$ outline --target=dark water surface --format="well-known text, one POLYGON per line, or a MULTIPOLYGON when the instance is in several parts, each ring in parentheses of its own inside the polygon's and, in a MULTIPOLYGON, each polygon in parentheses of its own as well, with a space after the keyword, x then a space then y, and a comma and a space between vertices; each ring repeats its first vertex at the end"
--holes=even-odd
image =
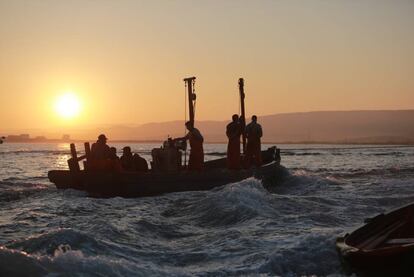
MULTIPOLYGON (((351 231, 362 224, 363 219, 414 201, 414 147, 382 146, 281 145, 283 164, 287 169, 285 178, 269 192, 256 179, 249 179, 204 192, 189 192, 168 194, 163 196, 131 199, 116 198, 106 199, 89 198, 82 192, 71 190, 57 190, 47 179, 47 170, 67 168, 66 161, 69 157, 69 149, 67 144, 2 144, 0 150, 0 276, 24 275, 29 276, 85 276, 230 275, 264 276, 339 275, 345 274, 335 249, 335 240, 337 236, 351 231)), ((224 155, 226 145, 206 145, 207 159, 213 159, 224 155)), ((139 152, 149 159, 150 150, 159 145, 143 144, 132 144, 133 151, 139 152)))

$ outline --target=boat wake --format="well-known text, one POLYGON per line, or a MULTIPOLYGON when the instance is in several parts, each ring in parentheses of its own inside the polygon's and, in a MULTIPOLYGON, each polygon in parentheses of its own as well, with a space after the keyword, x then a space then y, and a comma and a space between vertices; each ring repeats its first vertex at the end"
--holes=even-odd
POLYGON ((218 227, 225 228, 228 226, 235 226, 246 222, 271 209, 270 205, 272 198, 268 191, 264 189, 260 181, 253 178, 249 178, 240 182, 220 187, 205 193, 192 193, 192 197, 188 199, 181 198, 174 202, 172 206, 162 214, 167 217, 185 217, 186 220, 190 219, 196 225, 202 227, 218 227))

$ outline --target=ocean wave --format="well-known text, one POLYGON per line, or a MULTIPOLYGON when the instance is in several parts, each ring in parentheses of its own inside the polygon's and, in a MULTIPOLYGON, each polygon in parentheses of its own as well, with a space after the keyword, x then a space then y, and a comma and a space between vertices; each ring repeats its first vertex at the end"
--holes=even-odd
MULTIPOLYGON (((91 231, 88 233, 69 228, 59 228, 49 232, 12 242, 0 247, 0 276, 20 275, 41 276, 48 274, 66 274, 70 271, 70 275, 127 276, 182 275, 186 275, 184 271, 176 265, 180 255, 188 262, 189 256, 195 257, 194 253, 180 254, 179 249, 169 254, 157 248, 161 243, 159 238, 143 248, 134 244, 134 239, 125 245, 119 244, 120 236, 114 236, 114 242, 103 238, 107 234, 105 229, 95 233, 91 231), (171 264, 171 266, 161 266, 157 263, 171 264), (20 263, 27 266, 15 266, 20 263)), ((151 241, 151 237, 145 238, 146 234, 140 234, 138 240, 151 241)))
POLYGON ((403 177, 404 174, 411 175, 414 173, 414 167, 401 168, 397 166, 398 167, 392 167, 380 169, 352 169, 347 172, 336 172, 329 174, 334 177, 339 178, 351 178, 369 176, 393 176, 397 175, 399 177, 403 177))
POLYGON ((183 229, 181 227, 174 224, 170 224, 164 221, 151 221, 147 219, 142 219, 135 223, 134 224, 134 228, 141 234, 148 239, 161 240, 159 239, 167 240, 183 238, 190 237, 196 234, 183 229))
POLYGON ((0 276, 45 276, 48 272, 46 268, 42 264, 39 258, 31 256, 24 252, 12 249, 10 249, 0 246, 0 276))
POLYGON ((326 276, 340 271, 341 266, 339 261, 337 252, 334 246, 335 244, 334 240, 335 236, 338 232, 328 233, 305 235, 297 238, 293 246, 284 248, 275 249, 269 256, 266 262, 260 267, 258 271, 263 273, 270 272, 277 275, 284 276, 326 276))
POLYGON ((411 176, 414 172, 414 167, 406 167, 402 168, 398 166, 391 166, 393 167, 381 168, 372 168, 368 169, 362 168, 321 168, 312 168, 294 167, 290 167, 289 170, 296 173, 293 175, 304 176, 311 176, 323 178, 333 180, 339 181, 345 179, 359 178, 364 176, 369 177, 382 176, 387 177, 391 177, 395 176, 398 177, 411 176))
MULTIPOLYGON (((20 182, 28 179, 33 180, 43 180, 47 179, 47 176, 35 176, 29 177, 25 176, 21 177, 13 176, 11 177, 9 177, 2 180, 3 182, 12 183, 10 182, 20 181, 20 182)), ((0 183, 1 185, 1 181, 0 183)))
POLYGON ((296 170, 291 170, 290 174, 286 174, 280 182, 280 184, 271 188, 272 192, 285 194, 288 193, 294 195, 312 195, 316 192, 326 190, 342 190, 338 179, 321 176, 311 171, 302 169, 298 169, 296 170))
POLYGON ((81 250, 73 250, 70 245, 59 245, 55 250, 52 255, 32 254, 21 251, 0 246, 0 276, 67 276, 157 276, 161 275, 165 276, 169 274, 185 276, 180 269, 174 268, 158 268, 149 262, 143 261, 137 262, 128 260, 124 258, 118 258, 109 256, 104 253, 97 255, 87 255, 81 250))
POLYGON ((175 201, 170 208, 163 212, 162 216, 171 217, 184 217, 197 225, 205 227, 225 227, 225 226, 241 224, 262 214, 273 211, 268 203, 273 200, 268 191, 264 188, 261 182, 253 178, 250 178, 245 180, 214 189, 206 193, 200 193, 189 199, 180 199, 175 201))
MULTIPOLYGON (((282 169, 275 184, 265 189, 260 181, 252 178, 207 191, 171 193, 159 196, 127 199, 119 197, 103 199, 85 197, 87 193, 75 190, 57 190, 49 183, 42 184, 42 172, 46 173, 50 159, 40 154, 16 157, 16 161, 26 161, 4 172, 0 184, 0 202, 3 206, 4 215, 0 216, 0 276, 63 276, 67 275, 94 276, 151 276, 155 275, 204 276, 244 275, 253 276, 289 276, 342 274, 340 263, 336 253, 334 239, 340 233, 349 232, 368 218, 414 200, 412 185, 414 169, 410 158, 401 158, 397 152, 405 153, 404 149, 389 149, 393 153, 387 157, 380 157, 387 149, 374 150, 360 148, 355 151, 316 149, 282 149, 292 155, 285 159, 290 169, 282 169), (18 179, 33 175, 33 179, 18 179), (33 171, 33 163, 39 164, 33 171)), ((224 155, 224 147, 211 149, 206 155, 224 155)), ((406 155, 412 155, 412 150, 408 150, 406 155)), ((140 153, 151 153, 145 150, 140 153)))
POLYGON ((5 181, 0 181, 0 203, 5 202, 15 201, 32 195, 50 188, 48 185, 36 183, 11 182, 5 181))
POLYGON ((22 240, 13 242, 6 245, 7 248, 19 250, 30 254, 53 255, 60 245, 69 245, 74 250, 82 249, 83 252, 87 254, 95 254, 100 251, 104 251, 105 247, 98 242, 95 238, 84 233, 72 229, 60 228, 46 233, 35 236, 32 236, 22 240))

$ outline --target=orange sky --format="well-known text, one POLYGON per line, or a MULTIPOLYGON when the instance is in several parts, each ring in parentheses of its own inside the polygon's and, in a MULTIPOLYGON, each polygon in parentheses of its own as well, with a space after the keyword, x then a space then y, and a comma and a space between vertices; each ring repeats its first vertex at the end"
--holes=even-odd
POLYGON ((262 114, 324 110, 388 109, 414 109, 414 1, 235 1, 103 1, 33 1, 1 0, 0 5, 0 131, 9 130, 69 128, 99 124, 133 124, 180 119, 184 118, 184 77, 197 76, 196 89, 198 96, 196 120, 224 120, 238 111, 237 79, 245 77, 247 114, 262 114), (67 90, 75 92, 82 101, 82 113, 74 120, 62 120, 54 111, 55 98, 67 90))

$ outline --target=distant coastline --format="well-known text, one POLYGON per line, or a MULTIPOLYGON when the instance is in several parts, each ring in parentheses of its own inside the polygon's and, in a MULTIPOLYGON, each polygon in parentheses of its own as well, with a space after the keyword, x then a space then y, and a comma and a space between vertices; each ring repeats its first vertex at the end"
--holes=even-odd
MULTIPOLYGON (((285 145, 293 144, 316 145, 395 145, 410 146, 414 146, 414 141, 380 141, 376 142, 356 141, 348 142, 350 141, 263 141, 262 144, 287 144, 285 145)), ((22 140, 11 140, 5 139, 3 143, 69 143, 75 143, 94 142, 95 139, 86 140, 76 139, 71 140, 51 139, 43 139, 41 140, 33 138, 34 139, 22 140)), ((110 140, 109 143, 157 143, 162 144, 164 140, 142 140, 126 139, 124 140, 110 140)), ((210 144, 226 144, 228 141, 205 141, 205 143, 210 144)))
MULTIPOLYGON (((263 143, 278 144, 347 144, 396 145, 414 145, 414 110, 366 110, 364 111, 328 111, 276 114, 258 117, 258 122, 262 125, 264 134, 262 139, 263 143)), ((165 122, 156 122, 137 125, 109 125, 81 127, 63 131, 50 129, 46 130, 35 129, 10 132, 4 142, 72 142, 95 141, 99 134, 104 133, 111 142, 130 143, 161 143, 169 137, 180 137, 184 135, 184 119, 165 122), (17 132, 23 132, 19 135, 12 135, 17 132)), ((203 134, 205 142, 212 143, 227 143, 225 131, 228 120, 218 121, 204 120, 196 120, 196 126, 203 134)), ((8 132, 3 131, 3 135, 8 132)))

